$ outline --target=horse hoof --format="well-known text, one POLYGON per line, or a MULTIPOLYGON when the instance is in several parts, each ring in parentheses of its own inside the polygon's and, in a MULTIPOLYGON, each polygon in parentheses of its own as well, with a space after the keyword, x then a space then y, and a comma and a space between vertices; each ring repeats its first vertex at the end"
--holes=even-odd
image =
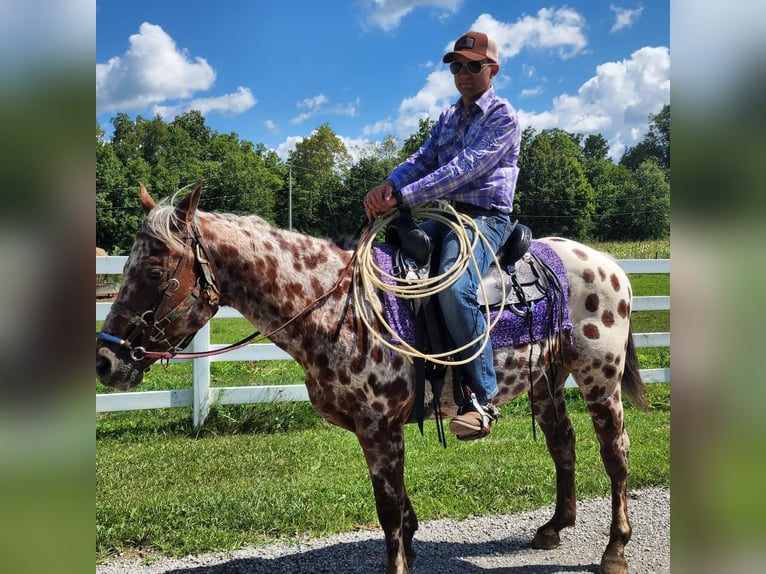
POLYGON ((602 559, 599 570, 599 574, 628 574, 628 564, 624 557, 620 556, 608 556, 604 555, 602 559))
POLYGON ((532 542, 532 547, 536 549, 550 550, 559 546, 561 541, 558 533, 555 530, 548 528, 537 530, 532 542))

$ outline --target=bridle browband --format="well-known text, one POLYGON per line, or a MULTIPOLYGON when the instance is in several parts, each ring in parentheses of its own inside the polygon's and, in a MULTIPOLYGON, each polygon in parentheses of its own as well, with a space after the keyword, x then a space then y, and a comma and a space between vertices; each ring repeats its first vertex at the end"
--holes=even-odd
MULTIPOLYGON (((129 335, 123 339, 102 331, 96 334, 97 339, 118 344, 128 349, 133 360, 139 361, 145 358, 156 359, 167 359, 177 356, 191 341, 196 333, 192 333, 176 344, 170 342, 165 333, 165 329, 188 311, 201 296, 210 307, 214 316, 219 306, 219 289, 217 283, 217 271, 214 261, 202 240, 199 231, 198 222, 196 218, 183 236, 185 248, 172 277, 168 280, 159 302, 154 309, 146 311, 140 314, 116 302, 112 304, 111 311, 125 318, 133 328, 129 335), (172 296, 180 286, 178 275, 185 267, 190 256, 194 257, 201 270, 194 285, 184 299, 174 307, 169 309, 172 296), (147 351, 146 346, 150 343, 164 349, 161 351, 147 351)), ((142 229, 139 233, 149 234, 142 229)))

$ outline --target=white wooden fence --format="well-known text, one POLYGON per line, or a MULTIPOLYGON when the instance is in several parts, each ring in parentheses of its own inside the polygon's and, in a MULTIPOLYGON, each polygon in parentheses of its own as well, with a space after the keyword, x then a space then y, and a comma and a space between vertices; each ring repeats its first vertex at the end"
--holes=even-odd
MULTIPOLYGON (((256 361, 282 359, 291 360, 290 356, 273 344, 264 344, 251 344, 237 350, 220 355, 193 360, 192 387, 187 389, 159 391, 137 391, 101 394, 96 394, 96 412, 103 412, 175 407, 192 407, 193 425, 200 426, 207 416, 211 404, 245 404, 284 401, 309 401, 305 385, 248 386, 244 387, 210 387, 210 363, 216 361, 256 361)), ((626 273, 670 274, 670 259, 641 260, 637 259, 623 259, 618 262, 626 273)), ((670 310, 670 296, 640 296, 633 299, 633 311, 670 310)), ((123 256, 96 256, 96 274, 121 274, 127 257, 123 256)), ((635 347, 670 347, 670 333, 634 333, 635 347)), ((197 333, 188 350, 198 352, 221 348, 227 345, 210 343, 210 322, 197 333)), ((648 383, 670 382, 670 368, 640 369, 643 380, 648 383)), ((242 318, 238 311, 223 306, 212 320, 227 318, 242 318)), ((96 320, 104 320, 108 314, 111 303, 96 302, 96 320)), ((576 386, 570 375, 566 385, 572 387, 576 386)), ((187 361, 173 359, 170 363, 187 361)))

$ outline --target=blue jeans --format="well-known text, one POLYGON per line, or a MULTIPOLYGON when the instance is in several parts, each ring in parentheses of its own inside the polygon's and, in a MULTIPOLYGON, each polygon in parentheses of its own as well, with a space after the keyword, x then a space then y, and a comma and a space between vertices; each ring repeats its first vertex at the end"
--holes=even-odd
MULTIPOLYGON (((493 261, 493 256, 505 242, 511 233, 510 215, 497 212, 489 212, 477 209, 462 212, 474 220, 478 229, 491 244, 493 252, 489 250, 483 241, 479 240, 474 250, 474 256, 479 267, 479 274, 471 262, 464 274, 448 288, 439 292, 438 299, 445 321, 447 330, 454 344, 458 348, 483 335, 487 328, 485 310, 479 306, 477 297, 479 280, 493 261)), ((482 353, 471 362, 460 367, 462 374, 469 379, 469 383, 479 402, 484 405, 498 393, 492 346, 489 341, 482 353)), ((433 244, 441 248, 439 266, 440 275, 452 267, 460 255, 460 246, 455 232, 441 222, 430 220, 419 225, 433 240, 433 244)), ((462 359, 473 355, 482 343, 478 342, 457 355, 462 359)), ((473 241, 474 231, 466 228, 469 242, 473 241)))

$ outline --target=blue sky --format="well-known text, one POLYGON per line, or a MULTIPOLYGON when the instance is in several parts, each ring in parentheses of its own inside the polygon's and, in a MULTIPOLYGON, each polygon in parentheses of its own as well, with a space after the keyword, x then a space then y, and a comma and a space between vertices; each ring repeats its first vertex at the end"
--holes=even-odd
POLYGON ((221 133, 236 132, 241 139, 264 144, 285 158, 289 148, 326 122, 355 156, 364 153, 365 144, 393 135, 401 141, 416 131, 420 117, 434 117, 457 97, 453 80, 440 58, 463 32, 472 29, 488 33, 498 44, 501 69, 493 87, 517 108, 522 127, 557 128, 582 134, 601 133, 609 140, 611 157, 618 160, 626 146, 635 145, 647 131, 649 114, 659 112, 670 100, 670 0, 623 1, 571 0, 566 3, 500 0, 287 0, 273 1, 134 0, 128 1, 96 1, 96 78, 97 122, 111 134, 110 119, 119 112, 151 119, 158 113, 167 121, 188 109, 201 109, 208 126, 221 133))

